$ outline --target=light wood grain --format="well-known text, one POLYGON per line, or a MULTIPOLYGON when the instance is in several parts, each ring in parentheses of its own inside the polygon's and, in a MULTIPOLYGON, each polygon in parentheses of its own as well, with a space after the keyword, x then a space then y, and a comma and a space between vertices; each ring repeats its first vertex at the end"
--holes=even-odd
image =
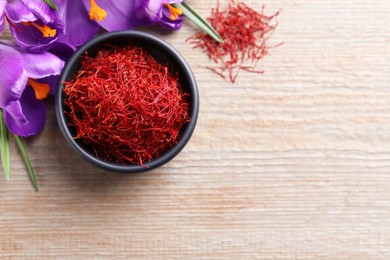
MULTIPOLYGON (((272 41, 286 43, 275 50, 260 65, 267 72, 263 75, 242 73, 233 87, 205 69, 208 59, 184 41, 197 30, 187 22, 181 31, 170 34, 156 33, 176 47, 189 62, 199 83, 201 105, 198 125, 191 141, 179 156, 159 170, 140 175, 121 175, 98 170, 75 155, 58 131, 53 110, 53 101, 49 101, 48 121, 42 134, 28 142, 28 147, 41 189, 38 194, 33 191, 22 162, 14 145, 12 155, 12 181, 0 180, 0 255, 2 259, 309 259, 390 259, 390 0, 364 1, 360 0, 328 1, 269 0, 264 2, 270 13, 282 8, 278 27, 272 41)), ((190 3, 206 17, 217 1, 198 0, 190 3)), ((247 0, 248 5, 261 9, 259 1, 247 0)))

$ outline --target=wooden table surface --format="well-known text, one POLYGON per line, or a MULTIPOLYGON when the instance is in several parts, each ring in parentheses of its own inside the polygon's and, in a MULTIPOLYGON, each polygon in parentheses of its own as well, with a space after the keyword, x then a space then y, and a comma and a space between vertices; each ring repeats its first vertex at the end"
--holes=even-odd
MULTIPOLYGON (((390 259, 390 1, 336 0, 323 1, 311 0, 266 0, 265 5, 270 13, 282 8, 278 28, 270 42, 286 42, 283 46, 272 50, 271 55, 261 62, 261 67, 266 71, 265 75, 242 73, 235 85, 227 83, 206 69, 207 57, 184 41, 197 30, 187 22, 181 31, 169 34, 162 34, 152 30, 177 48, 189 62, 198 80, 201 104, 198 124, 191 141, 175 159, 158 170, 139 175, 122 175, 99 170, 78 157, 66 143, 56 124, 52 99, 48 103, 48 121, 41 135, 28 141, 28 150, 36 171, 41 190, 34 192, 16 147, 12 145, 12 178, 10 182, 0 179, 0 259, 347 259, 390 259)), ((216 1, 198 0, 191 3, 204 16, 208 16, 216 1)), ((257 0, 247 0, 248 4, 260 10, 261 4, 257 0)))

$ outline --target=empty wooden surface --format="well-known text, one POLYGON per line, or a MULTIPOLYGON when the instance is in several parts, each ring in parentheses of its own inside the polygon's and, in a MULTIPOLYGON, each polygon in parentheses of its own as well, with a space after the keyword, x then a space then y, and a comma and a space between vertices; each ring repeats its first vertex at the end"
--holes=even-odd
MULTIPOLYGON (((187 22, 181 31, 167 34, 152 30, 177 48, 189 62, 198 80, 201 103, 198 125, 192 139, 180 155, 160 169, 140 175, 122 175, 99 170, 79 158, 68 146, 57 127, 53 110, 53 100, 49 100, 48 120, 43 133, 28 141, 28 148, 42 191, 34 192, 16 147, 12 145, 12 178, 10 182, 0 179, 0 259, 262 259, 390 259, 390 1, 336 0, 294 0, 264 1, 269 13, 283 8, 272 43, 285 42, 283 46, 272 50, 271 55, 261 62, 261 67, 267 72, 263 75, 242 73, 234 86, 223 81, 205 68, 208 58, 198 50, 194 50, 184 40, 198 30, 187 22)), ((217 1, 189 1, 205 17, 217 1)), ((248 0, 248 4, 260 10, 261 2, 248 0)))

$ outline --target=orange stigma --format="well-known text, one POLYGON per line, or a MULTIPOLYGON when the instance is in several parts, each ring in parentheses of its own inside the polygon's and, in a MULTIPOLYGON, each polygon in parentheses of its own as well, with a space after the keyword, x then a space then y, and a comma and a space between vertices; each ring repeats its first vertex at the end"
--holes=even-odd
POLYGON ((38 29, 43 35, 46 38, 50 37, 54 37, 55 36, 57 32, 56 29, 53 29, 48 26, 49 25, 44 25, 42 26, 38 24, 35 22, 22 22, 22 24, 27 26, 31 26, 31 25, 38 29))
POLYGON ((28 85, 29 85, 34 89, 35 95, 38 100, 41 100, 46 99, 50 92, 50 87, 48 84, 37 82, 36 80, 29 78, 28 81, 28 85))
POLYGON ((98 5, 95 0, 90 0, 91 8, 89 14, 89 18, 92 20, 99 21, 99 22, 105 19, 107 15, 107 12, 98 5))
POLYGON ((165 6, 169 9, 170 15, 169 19, 173 21, 177 19, 179 16, 183 14, 182 10, 179 8, 177 8, 169 4, 162 4, 165 6))

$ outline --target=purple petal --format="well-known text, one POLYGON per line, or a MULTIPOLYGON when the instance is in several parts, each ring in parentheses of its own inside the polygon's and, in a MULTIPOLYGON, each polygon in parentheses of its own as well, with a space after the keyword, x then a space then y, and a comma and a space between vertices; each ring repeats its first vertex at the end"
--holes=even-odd
POLYGON ((49 84, 50 88, 50 93, 51 95, 55 95, 57 87, 58 84, 59 76, 52 76, 48 77, 36 80, 40 83, 42 83, 49 84))
POLYGON ((170 12, 169 10, 165 5, 162 10, 163 15, 162 19, 158 22, 158 25, 164 28, 168 29, 177 30, 181 28, 183 22, 184 16, 182 15, 177 18, 178 19, 172 20, 170 18, 170 12))
POLYGON ((64 61, 68 61, 71 56, 73 55, 76 50, 76 47, 73 46, 65 43, 60 42, 56 42, 51 45, 50 49, 48 49, 49 52, 55 55, 64 61))
POLYGON ((25 61, 25 69, 29 78, 38 79, 60 74, 62 69, 64 65, 64 61, 59 58, 53 54, 48 52, 44 52, 39 54, 31 53, 22 53, 23 57, 25 61))
POLYGON ((59 37, 60 42, 68 44, 72 46, 80 46, 89 40, 98 32, 100 27, 96 22, 89 19, 88 13, 84 5, 81 0, 73 1, 69 6, 67 0, 59 0, 57 3, 59 10, 59 15, 60 19, 64 22, 65 26, 64 34, 59 37))
POLYGON ((0 17, 3 17, 5 8, 7 4, 7 1, 5 0, 0 0, 0 17))
MULTIPOLYGON (((131 29, 135 27, 134 19, 130 19, 134 16, 135 11, 143 5, 144 0, 136 0, 132 1, 126 0, 95 0, 99 7, 100 7, 108 13, 105 19, 99 22, 98 22, 102 27, 108 31, 113 31, 131 29)), ((88 13, 91 7, 90 0, 83 0, 83 1, 88 13)))
POLYGON ((0 19, 0 36, 1 34, 5 28, 5 22, 3 18, 1 16, 0 19))
POLYGON ((55 11, 50 8, 44 1, 40 0, 20 0, 25 6, 28 9, 32 12, 35 16, 43 21, 43 23, 47 24, 55 22, 55 11))
POLYGON ((3 109, 4 115, 5 120, 12 123, 7 123, 7 125, 9 129, 11 127, 9 125, 15 125, 13 124, 19 125, 20 128, 28 124, 28 121, 25 115, 23 114, 21 105, 20 100, 18 100, 10 103, 10 105, 3 109))
MULTIPOLYGON (((41 31, 40 31, 35 27, 31 25, 24 25, 21 23, 18 24, 14 24, 20 29, 15 28, 14 26, 10 26, 10 31, 13 36, 16 43, 22 48, 27 50, 31 52, 41 52, 47 50, 50 46, 52 44, 58 39, 59 30, 54 37, 44 37, 41 31)), ((38 20, 35 22, 43 27, 42 21, 38 20)))
POLYGON ((7 4, 6 9, 5 11, 9 20, 13 23, 17 23, 29 21, 33 21, 37 20, 37 17, 28 9, 25 6, 22 2, 18 1, 12 1, 7 4))
POLYGON ((4 13, 5 7, 7 3, 7 1, 4 1, 0 0, 0 36, 1 34, 1 33, 4 29, 5 28, 4 13))
POLYGON ((162 11, 163 1, 159 0, 160 1, 152 0, 148 0, 150 1, 145 1, 143 8, 138 9, 135 14, 136 20, 137 25, 149 25, 153 24, 158 21, 162 18, 162 11))
POLYGON ((163 17, 157 24, 161 27, 167 29, 175 30, 179 30, 182 26, 182 18, 179 22, 178 20, 172 21, 163 17))
POLYGON ((11 104, 4 109, 4 116, 5 122, 9 130, 16 135, 25 137, 35 135, 43 128, 46 117, 46 108, 44 102, 35 98, 34 90, 30 87, 25 89, 20 100, 18 101, 11 102, 11 104))
POLYGON ((173 4, 174 3, 180 3, 184 0, 163 0, 163 3, 173 4))
POLYGON ((10 31, 16 42, 19 46, 32 52, 40 52, 46 50, 51 44, 57 40, 59 34, 63 34, 63 25, 58 16, 58 13, 50 8, 43 0, 15 0, 14 1, 10 1, 6 8, 6 13, 12 24, 10 27, 10 31), (48 37, 44 37, 43 33, 39 29, 35 28, 38 26, 47 26, 56 31, 55 35, 48 37), (25 24, 22 22, 32 22, 34 23, 25 24))
POLYGON ((10 104, 10 102, 18 100, 21 96, 26 86, 27 80, 27 74, 23 67, 24 67, 24 60, 22 55, 17 51, 13 48, 5 45, 0 45, 0 103, 0 107, 4 108, 10 104))

